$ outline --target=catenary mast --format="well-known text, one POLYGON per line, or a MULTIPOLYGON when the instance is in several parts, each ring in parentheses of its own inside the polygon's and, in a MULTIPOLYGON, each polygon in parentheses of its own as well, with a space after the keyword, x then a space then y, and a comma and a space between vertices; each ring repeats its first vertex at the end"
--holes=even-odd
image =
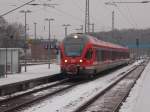
POLYGON ((89 0, 86 0, 86 4, 85 17, 85 33, 89 33, 90 31, 90 20, 89 7, 89 0))

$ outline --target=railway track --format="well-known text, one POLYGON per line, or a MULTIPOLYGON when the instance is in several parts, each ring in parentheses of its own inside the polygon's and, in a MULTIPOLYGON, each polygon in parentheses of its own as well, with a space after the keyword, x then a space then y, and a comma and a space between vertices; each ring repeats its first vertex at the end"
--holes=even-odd
POLYGON ((120 108, 120 107, 127 97, 129 93, 140 76, 144 69, 147 64, 147 62, 145 62, 137 66, 135 66, 130 70, 113 82, 102 90, 97 92, 94 96, 90 98, 85 102, 81 105, 72 111, 75 112, 118 112, 120 108))
MULTIPOLYGON (((29 91, 26 93, 18 95, 14 97, 11 97, 11 98, 0 101, 0 112, 14 112, 19 111, 23 109, 23 110, 32 105, 33 104, 37 103, 45 99, 50 97, 50 98, 54 96, 64 92, 68 90, 73 88, 74 87, 84 83, 88 81, 79 81, 74 83, 73 81, 73 83, 68 79, 64 79, 66 80, 62 80, 62 81, 50 84, 47 85, 47 86, 39 88, 29 91)), ((128 71, 129 72, 132 70, 128 71)), ((125 72, 121 73, 122 74, 125 72)), ((135 66, 134 68, 136 68, 135 66)), ((120 76, 122 76, 121 74, 120 76)))
POLYGON ((17 110, 25 106, 33 103, 34 102, 39 101, 43 99, 57 94, 58 93, 65 91, 65 90, 70 89, 75 86, 83 82, 73 83, 72 82, 71 84, 70 79, 66 79, 62 81, 59 81, 61 82, 51 84, 45 87, 37 88, 39 89, 32 90, 23 94, 18 95, 7 99, 3 100, 0 101, 0 112, 12 112, 17 110))

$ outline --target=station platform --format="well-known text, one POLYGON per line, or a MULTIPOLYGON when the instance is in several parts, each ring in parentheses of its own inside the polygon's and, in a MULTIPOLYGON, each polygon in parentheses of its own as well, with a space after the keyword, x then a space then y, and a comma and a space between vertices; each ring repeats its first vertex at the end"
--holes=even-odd
POLYGON ((34 87, 34 86, 44 83, 48 82, 50 77, 51 77, 57 74, 60 74, 60 65, 56 64, 52 64, 50 65, 50 69, 48 68, 48 64, 43 64, 41 65, 37 65, 27 66, 27 72, 24 71, 24 67, 22 67, 22 72, 17 74, 10 74, 4 77, 0 78, 0 96, 1 96, 13 93, 14 92, 23 90, 34 87))
POLYGON ((150 62, 149 62, 142 74, 141 76, 134 87, 130 93, 128 98, 127 99, 123 104, 123 105, 120 110, 119 112, 149 112, 150 110, 150 100, 149 102, 150 94, 150 62))

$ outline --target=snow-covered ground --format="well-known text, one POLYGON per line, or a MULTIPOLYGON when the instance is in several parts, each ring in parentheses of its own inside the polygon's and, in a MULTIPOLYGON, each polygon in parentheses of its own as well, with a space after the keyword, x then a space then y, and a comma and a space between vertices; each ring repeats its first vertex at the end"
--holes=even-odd
POLYGON ((34 79, 41 77, 49 76, 51 75, 60 73, 60 65, 56 64, 51 64, 50 69, 48 69, 48 64, 43 64, 45 65, 39 65, 27 66, 27 72, 24 72, 24 68, 22 68, 22 73, 17 74, 13 74, 7 75, 8 76, 4 78, 0 78, 0 86, 14 83, 23 81, 27 80, 34 79))
POLYGON ((137 82, 137 83, 134 87, 129 95, 129 96, 126 101, 123 105, 120 110, 120 112, 150 112, 150 99, 149 101, 150 97, 150 73, 149 75, 150 71, 150 61, 149 63, 143 72, 141 77, 140 78, 137 82))
POLYGON ((134 64, 127 66, 112 73, 108 74, 107 75, 100 78, 96 80, 88 82, 89 83, 82 84, 76 87, 71 90, 64 93, 63 93, 51 98, 44 101, 39 104, 35 105, 32 107, 25 110, 22 110, 22 112, 70 112, 74 109, 82 104, 88 99, 94 95, 95 95, 96 92, 101 90, 109 84, 119 76, 119 74, 126 71, 130 68, 139 63, 143 61, 138 61, 140 62, 135 62, 134 64))

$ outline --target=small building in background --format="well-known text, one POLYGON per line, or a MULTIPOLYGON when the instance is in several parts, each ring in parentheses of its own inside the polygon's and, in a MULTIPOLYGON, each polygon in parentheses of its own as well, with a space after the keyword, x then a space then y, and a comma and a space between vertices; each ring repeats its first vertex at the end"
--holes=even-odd
POLYGON ((7 74, 11 73, 14 74, 12 73, 16 73, 20 72, 19 67, 19 48, 0 48, 0 76, 3 75, 7 72, 7 74))
MULTIPOLYGON (((49 40, 47 39, 43 39, 39 40, 33 40, 31 44, 30 43, 31 55, 31 59, 40 60, 47 60, 48 58, 48 50, 49 40)), ((56 46, 58 41, 54 39, 51 40, 50 49, 50 55, 51 59, 56 59, 57 52, 58 48, 58 46, 56 46)))

